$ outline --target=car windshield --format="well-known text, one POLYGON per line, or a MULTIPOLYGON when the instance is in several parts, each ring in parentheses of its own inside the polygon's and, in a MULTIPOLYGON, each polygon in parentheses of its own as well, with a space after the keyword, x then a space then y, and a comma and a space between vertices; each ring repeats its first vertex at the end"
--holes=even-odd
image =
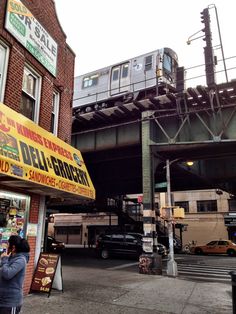
POLYGON ((230 245, 231 243, 227 241, 219 241, 218 244, 221 245, 230 245))
POLYGON ((217 245, 217 241, 212 241, 208 243, 207 246, 212 246, 217 245))

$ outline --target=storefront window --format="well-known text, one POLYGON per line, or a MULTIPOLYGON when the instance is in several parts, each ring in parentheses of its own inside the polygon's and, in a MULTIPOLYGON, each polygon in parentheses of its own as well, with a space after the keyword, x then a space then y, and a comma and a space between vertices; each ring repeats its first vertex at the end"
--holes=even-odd
POLYGON ((0 191, 0 253, 7 247, 7 242, 9 237, 13 234, 17 234, 21 236, 21 237, 25 237, 26 234, 27 220, 29 208, 29 200, 30 200, 29 196, 24 195, 10 192, 0 191))

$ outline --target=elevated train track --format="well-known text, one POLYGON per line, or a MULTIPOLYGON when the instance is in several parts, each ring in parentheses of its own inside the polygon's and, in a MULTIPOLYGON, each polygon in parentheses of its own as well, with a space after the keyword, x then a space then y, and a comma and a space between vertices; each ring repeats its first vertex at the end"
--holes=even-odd
POLYGON ((234 160, 236 149, 236 80, 229 83, 220 84, 210 89, 203 86, 188 89, 181 93, 170 93, 127 103, 120 103, 108 108, 93 109, 88 106, 81 108, 79 113, 75 107, 72 134, 72 144, 81 150, 99 194, 106 193, 110 195, 117 193, 142 193, 142 149, 143 123, 148 122, 151 129, 151 137, 146 139, 149 143, 153 154, 157 160, 155 171, 155 182, 162 182, 165 176, 163 169, 163 164, 167 158, 178 161, 173 165, 172 190, 207 188, 205 187, 216 187, 228 190, 231 194, 236 194, 236 169, 234 160), (191 159, 197 161, 191 170, 182 162, 191 159), (81 109, 88 112, 83 113, 81 109))
POLYGON ((73 129, 73 133, 84 131, 99 127, 126 121, 141 119, 141 112, 148 110, 155 110, 155 117, 164 118, 173 115, 182 116, 188 114, 192 114, 201 111, 210 110, 214 111, 233 106, 236 104, 236 81, 234 82, 217 85, 215 89, 209 89, 206 87, 200 85, 195 88, 188 88, 184 93, 168 93, 164 95, 144 99, 139 101, 135 101, 127 103, 119 103, 113 107, 105 108, 95 109, 89 105, 77 108, 74 108, 73 113, 74 120, 73 129))

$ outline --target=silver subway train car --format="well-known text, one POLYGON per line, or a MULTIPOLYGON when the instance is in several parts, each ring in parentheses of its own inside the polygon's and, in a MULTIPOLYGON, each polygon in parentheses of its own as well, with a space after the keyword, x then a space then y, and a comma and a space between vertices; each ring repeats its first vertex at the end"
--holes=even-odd
POLYGON ((111 107, 122 102, 128 102, 162 94, 164 94, 168 91, 175 91, 176 85, 178 62, 177 54, 171 48, 162 48, 107 67, 79 76, 75 77, 74 86, 73 108, 77 111, 87 112, 101 108, 111 107))

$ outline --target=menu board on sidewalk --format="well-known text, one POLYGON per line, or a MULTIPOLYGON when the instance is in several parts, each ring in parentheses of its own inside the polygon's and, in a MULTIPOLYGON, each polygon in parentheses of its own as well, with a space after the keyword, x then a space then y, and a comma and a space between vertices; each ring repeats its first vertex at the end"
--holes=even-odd
POLYGON ((63 291, 62 282, 62 275, 61 266, 60 255, 47 253, 40 253, 39 259, 36 268, 32 281, 31 287, 30 291, 35 291, 47 293, 50 295, 51 289, 54 288, 63 291))

